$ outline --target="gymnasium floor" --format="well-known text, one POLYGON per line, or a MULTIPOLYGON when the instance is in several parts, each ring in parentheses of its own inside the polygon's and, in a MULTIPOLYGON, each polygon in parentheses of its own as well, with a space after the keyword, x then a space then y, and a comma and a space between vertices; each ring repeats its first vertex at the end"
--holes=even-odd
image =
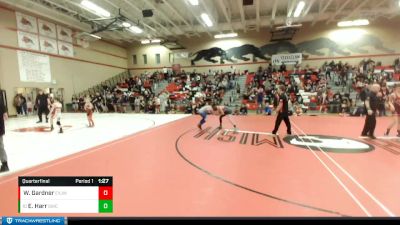
POLYGON ((65 119, 65 125, 71 125, 62 135, 45 132, 17 132, 18 128, 34 126, 34 118, 27 119, 30 125, 17 121, 9 121, 5 142, 10 158, 10 166, 18 171, 0 176, 0 211, 2 215, 17 215, 17 176, 114 176, 114 211, 113 215, 83 214, 71 214, 62 216, 325 216, 400 216, 400 177, 398 173, 400 169, 400 139, 381 137, 391 118, 379 118, 376 133, 378 139, 373 141, 359 138, 364 119, 360 117, 313 116, 291 117, 294 135, 285 137, 285 125, 282 123, 278 138, 269 134, 274 124, 275 116, 237 116, 233 118, 239 128, 239 132, 234 132, 226 119, 224 129, 219 130, 217 117, 209 116, 202 133, 196 128, 199 116, 171 115, 96 115, 96 128, 84 128, 86 121, 72 114, 70 120, 65 119))

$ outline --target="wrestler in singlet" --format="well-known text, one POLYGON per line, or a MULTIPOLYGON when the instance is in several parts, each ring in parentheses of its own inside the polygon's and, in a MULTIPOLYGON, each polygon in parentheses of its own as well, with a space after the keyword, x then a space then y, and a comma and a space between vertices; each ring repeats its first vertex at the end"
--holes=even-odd
POLYGON ((398 84, 395 88, 393 93, 389 96, 390 108, 391 111, 394 116, 393 115, 393 120, 389 126, 388 125, 387 129, 385 133, 385 136, 388 136, 390 132, 391 129, 396 125, 397 125, 397 136, 400 137, 400 85, 398 84))

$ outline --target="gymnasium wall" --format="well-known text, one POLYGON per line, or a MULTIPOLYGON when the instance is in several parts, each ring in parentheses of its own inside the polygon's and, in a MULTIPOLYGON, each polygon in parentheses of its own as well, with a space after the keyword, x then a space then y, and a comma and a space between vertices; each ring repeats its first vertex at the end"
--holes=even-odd
POLYGON ((20 80, 17 53, 17 50, 25 50, 18 47, 17 29, 15 11, 0 7, 0 88, 6 90, 10 115, 15 115, 16 111, 12 104, 13 97, 15 96, 15 88, 27 87, 50 88, 64 88, 64 99, 66 103, 70 102, 71 98, 73 94, 84 90, 106 79, 127 70, 127 52, 126 48, 102 41, 90 42, 89 47, 85 48, 78 46, 74 41, 74 57, 71 58, 58 55, 50 55, 50 64, 52 79, 56 83, 41 83, 21 82, 20 80))
MULTIPOLYGON (((295 46, 299 46, 303 53, 308 55, 308 59, 303 60, 302 66, 309 65, 313 67, 317 67, 322 66, 323 62, 332 60, 346 62, 356 65, 362 60, 370 58, 376 61, 381 61, 383 65, 393 64, 394 59, 400 57, 400 46, 397 39, 398 39, 400 32, 397 28, 400 21, 399 17, 390 20, 384 19, 372 21, 369 26, 353 28, 338 28, 335 23, 326 24, 325 22, 320 22, 313 26, 306 24, 296 33, 294 38, 290 43, 295 46), (326 46, 332 45, 332 51, 325 48, 319 48, 318 45, 326 46)), ((165 66, 169 67, 173 64, 180 64, 185 71, 190 71, 195 70, 201 72, 210 70, 230 70, 232 66, 241 71, 245 70, 254 71, 260 66, 266 66, 265 60, 257 59, 258 62, 238 60, 234 63, 225 61, 226 64, 214 63, 203 60, 195 62, 195 66, 191 66, 190 59, 194 59, 194 56, 188 59, 176 59, 172 64, 169 57, 170 53, 182 51, 192 53, 214 47, 218 47, 226 51, 234 47, 250 44, 258 48, 270 44, 270 33, 268 29, 263 29, 259 32, 253 31, 248 31, 245 33, 239 33, 239 37, 228 39, 215 39, 206 34, 196 38, 181 38, 178 42, 187 49, 172 51, 160 45, 143 45, 139 44, 130 48, 128 52, 128 65, 132 72, 137 74, 147 71, 161 70, 165 66), (156 65, 155 58, 156 53, 161 54, 161 63, 156 65), (147 54, 148 62, 147 66, 143 62, 142 54, 147 54), (132 56, 137 54, 137 64, 133 64, 132 56)), ((252 59, 250 54, 245 56, 252 59)), ((219 57, 214 58, 219 62, 219 57)))

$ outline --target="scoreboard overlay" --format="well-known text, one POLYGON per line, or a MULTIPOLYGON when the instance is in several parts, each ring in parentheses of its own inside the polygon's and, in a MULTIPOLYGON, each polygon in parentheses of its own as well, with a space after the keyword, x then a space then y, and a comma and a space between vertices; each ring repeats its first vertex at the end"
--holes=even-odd
POLYGON ((18 177, 18 183, 19 188, 18 193, 18 212, 21 213, 113 213, 113 177, 18 177))

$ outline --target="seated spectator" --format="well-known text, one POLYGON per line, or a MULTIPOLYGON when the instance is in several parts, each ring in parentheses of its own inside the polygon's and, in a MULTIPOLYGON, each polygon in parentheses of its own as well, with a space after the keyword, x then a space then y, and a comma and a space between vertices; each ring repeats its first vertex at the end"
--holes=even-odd
POLYGON ((248 110, 246 105, 244 104, 242 104, 240 108, 240 115, 247 115, 248 114, 248 110))
POLYGON ((298 102, 297 102, 293 104, 293 111, 295 116, 301 116, 303 112, 302 107, 298 102))
POLYGON ((265 104, 264 114, 267 115, 272 115, 272 110, 271 106, 267 103, 268 104, 265 104))
POLYGON ((348 112, 349 114, 349 103, 347 99, 343 99, 341 105, 341 111, 340 115, 345 116, 348 112))

